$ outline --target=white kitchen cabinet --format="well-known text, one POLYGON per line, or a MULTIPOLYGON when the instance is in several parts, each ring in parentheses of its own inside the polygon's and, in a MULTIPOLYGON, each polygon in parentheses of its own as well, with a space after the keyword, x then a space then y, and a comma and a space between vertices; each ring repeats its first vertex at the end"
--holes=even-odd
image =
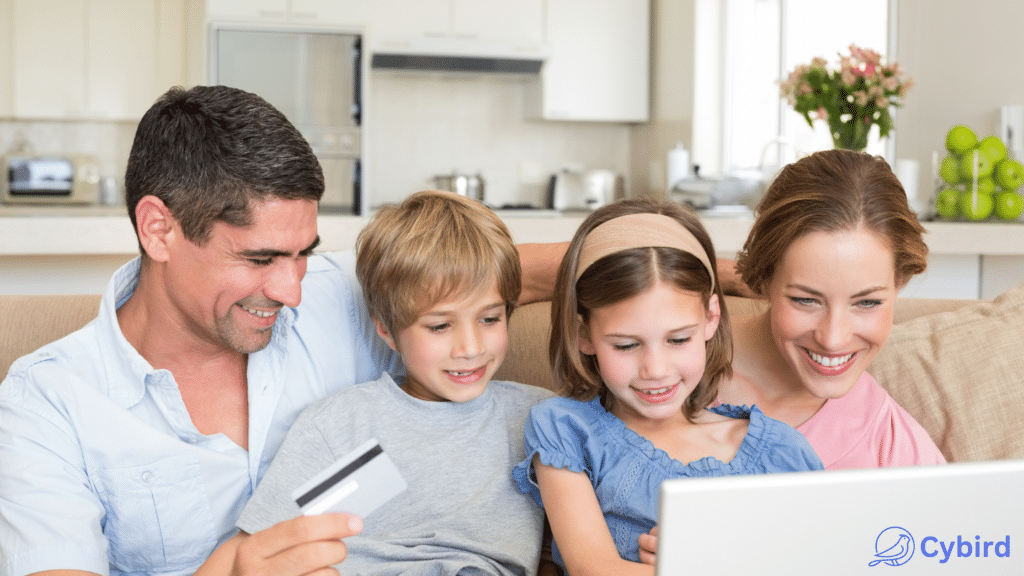
POLYGON ((230 22, 357 26, 364 25, 374 2, 371 0, 207 0, 206 9, 208 20, 230 22))
POLYGON ((374 36, 380 45, 389 49, 424 40, 476 41, 479 46, 493 46, 510 53, 521 52, 538 53, 544 43, 544 0, 519 0, 512 2, 505 0, 377 0, 372 18, 374 36))
POLYGON ((527 86, 527 110, 530 117, 552 120, 643 122, 649 120, 649 31, 650 9, 649 0, 546 0, 547 43, 550 53, 539 78, 527 86))
POLYGON ((14 0, 12 17, 14 46, 13 55, 13 115, 17 117, 40 118, 81 117, 86 112, 85 94, 86 86, 85 63, 85 19, 86 5, 83 0, 14 0))
POLYGON ((13 0, 0 0, 0 81, 0 97, 0 118, 13 116, 13 82, 5 81, 13 78, 13 0))
POLYGON ((183 83, 183 11, 178 0, 13 0, 11 15, 13 34, 12 63, 9 76, 13 88, 9 115, 17 118, 116 120, 137 120, 159 95, 171 85, 183 83))

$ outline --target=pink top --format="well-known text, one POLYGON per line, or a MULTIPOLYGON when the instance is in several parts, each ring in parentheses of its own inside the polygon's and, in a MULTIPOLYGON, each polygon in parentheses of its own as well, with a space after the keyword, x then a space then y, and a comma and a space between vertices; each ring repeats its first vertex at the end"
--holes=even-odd
POLYGON ((821 459, 826 469, 870 468, 945 463, 945 459, 924 428, 891 397, 866 371, 843 398, 827 400, 817 413, 796 429, 804 435, 821 459))

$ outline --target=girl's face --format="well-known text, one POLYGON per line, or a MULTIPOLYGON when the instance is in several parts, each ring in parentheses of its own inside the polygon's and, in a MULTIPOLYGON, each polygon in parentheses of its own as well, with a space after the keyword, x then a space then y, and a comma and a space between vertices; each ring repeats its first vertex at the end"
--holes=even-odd
POLYGON ((635 419, 662 420, 682 416, 682 404, 703 377, 706 359, 706 341, 714 335, 721 317, 717 295, 712 295, 708 309, 704 308, 699 294, 684 291, 661 281, 648 290, 627 300, 591 311, 589 325, 581 325, 579 350, 586 355, 596 355, 602 379, 615 400, 611 412, 627 423, 635 419))
POLYGON ((853 231, 810 233, 795 240, 783 257, 769 285, 770 325, 773 341, 795 379, 810 394, 820 399, 839 398, 848 393, 886 341, 892 325, 894 304, 898 290, 895 281, 894 256, 884 238, 864 228, 853 231))

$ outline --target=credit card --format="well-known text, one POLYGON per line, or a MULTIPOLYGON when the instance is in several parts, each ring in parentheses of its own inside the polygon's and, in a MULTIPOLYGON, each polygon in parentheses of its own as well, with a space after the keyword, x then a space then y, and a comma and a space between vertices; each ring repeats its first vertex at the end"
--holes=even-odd
POLYGON ((383 450, 376 439, 370 439, 292 492, 292 496, 305 516, 331 512, 342 512, 356 515, 363 518, 406 489, 407 485, 394 463, 383 450))

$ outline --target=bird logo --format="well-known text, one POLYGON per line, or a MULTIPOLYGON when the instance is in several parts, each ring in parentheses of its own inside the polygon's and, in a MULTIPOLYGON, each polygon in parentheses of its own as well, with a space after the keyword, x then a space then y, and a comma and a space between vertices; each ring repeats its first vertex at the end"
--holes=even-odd
POLYGON ((909 561, 915 552, 915 542, 913 536, 904 528, 893 526, 882 531, 876 539, 874 559, 869 563, 869 567, 880 565, 899 566, 909 561))

